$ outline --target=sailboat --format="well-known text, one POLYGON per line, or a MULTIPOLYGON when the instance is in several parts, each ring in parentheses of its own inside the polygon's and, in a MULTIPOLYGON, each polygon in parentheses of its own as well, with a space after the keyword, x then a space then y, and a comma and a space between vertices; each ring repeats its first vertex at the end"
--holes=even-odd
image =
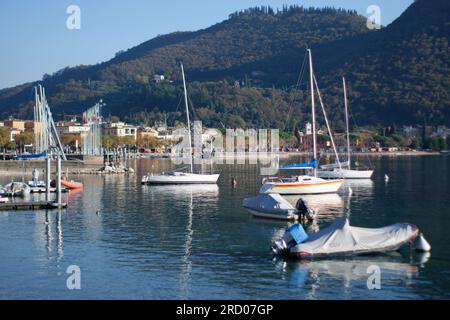
POLYGON ((325 165, 320 167, 324 170, 318 171, 318 176, 322 178, 329 179, 343 178, 344 179, 369 179, 372 177, 374 170, 359 170, 351 168, 351 152, 350 145, 349 128, 348 105, 347 93, 346 86, 346 82, 343 76, 344 102, 345 107, 346 127, 347 153, 347 160, 345 163, 325 165))
POLYGON ((312 171, 313 175, 298 175, 287 178, 273 178, 265 179, 259 193, 276 193, 284 195, 295 194, 313 194, 336 193, 345 181, 341 179, 331 180, 326 180, 317 176, 317 153, 316 132, 315 109, 315 99, 314 95, 315 91, 315 84, 318 90, 317 81, 315 81, 312 58, 312 53, 310 49, 308 49, 310 73, 310 82, 312 113, 313 154, 313 160, 307 163, 284 166, 280 166, 279 170, 297 170, 312 171))
POLYGON ((211 174, 203 173, 195 173, 193 167, 192 142, 190 123, 187 90, 184 69, 183 64, 181 64, 182 77, 183 81, 185 104, 186 109, 187 125, 188 134, 189 152, 190 165, 187 171, 178 170, 158 175, 153 175, 143 176, 142 180, 142 184, 155 184, 159 185, 174 184, 216 184, 220 176, 220 173, 209 173, 211 174))

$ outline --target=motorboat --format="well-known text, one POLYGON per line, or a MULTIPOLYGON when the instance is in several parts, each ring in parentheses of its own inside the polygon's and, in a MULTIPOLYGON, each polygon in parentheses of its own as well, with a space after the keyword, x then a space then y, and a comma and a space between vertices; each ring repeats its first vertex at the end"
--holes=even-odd
POLYGON ((289 220, 294 221, 299 220, 303 215, 308 219, 314 219, 314 212, 308 209, 302 199, 298 199, 296 207, 295 207, 288 201, 278 194, 262 194, 257 196, 244 199, 242 205, 255 217, 280 220, 289 220))
POLYGON ((307 53, 309 58, 310 80, 311 105, 312 123, 313 159, 307 163, 296 164, 278 167, 281 170, 303 170, 307 171, 308 175, 295 175, 288 178, 278 177, 265 179, 259 193, 276 193, 284 195, 302 194, 313 194, 336 193, 342 185, 344 180, 340 178, 328 181, 318 177, 317 172, 318 163, 317 158, 318 153, 317 149, 315 105, 315 92, 317 92, 326 124, 337 160, 338 158, 337 151, 334 142, 333 136, 330 128, 322 98, 316 78, 314 74, 312 58, 312 52, 308 48, 307 53))
POLYGON ((208 173, 194 172, 193 164, 192 147, 191 126, 190 128, 189 108, 186 83, 183 64, 181 64, 181 69, 183 81, 185 104, 187 121, 188 143, 188 149, 189 153, 190 165, 189 170, 185 172, 178 169, 174 171, 157 175, 146 175, 142 177, 141 184, 155 184, 159 185, 164 184, 216 184, 220 176, 220 173, 208 173))
POLYGON ((405 245, 414 243, 417 250, 430 251, 431 247, 420 232, 418 227, 414 225, 406 223, 400 223, 385 227, 379 228, 363 228, 351 226, 348 219, 345 217, 336 218, 330 226, 316 233, 307 235, 299 223, 289 228, 281 239, 274 241, 272 248, 272 252, 276 255, 285 255, 291 257, 303 259, 307 258, 324 257, 349 256, 377 253, 383 253, 395 251, 405 245))
POLYGON ((35 167, 32 172, 32 180, 28 182, 28 185, 32 188, 45 188, 46 186, 46 185, 45 181, 40 181, 39 178, 39 172, 35 167))
POLYGON ((31 193, 31 189, 26 183, 22 182, 11 182, 3 187, 0 191, 1 196, 16 197, 23 197, 28 195, 31 193))

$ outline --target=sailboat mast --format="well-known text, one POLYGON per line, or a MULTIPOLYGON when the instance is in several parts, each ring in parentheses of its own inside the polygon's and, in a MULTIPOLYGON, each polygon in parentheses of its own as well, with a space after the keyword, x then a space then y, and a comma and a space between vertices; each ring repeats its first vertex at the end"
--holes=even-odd
POLYGON ((192 144, 191 131, 189 114, 188 101, 187 91, 185 77, 183 64, 181 62, 181 67, 183 83, 184 90, 185 104, 186 109, 187 125, 188 135, 189 145, 189 149, 190 167, 191 173, 193 173, 193 169, 192 152, 192 144))
MULTIPOLYGON (((307 49, 309 55, 310 75, 310 86, 311 94, 312 116, 312 123, 313 145, 313 158, 315 162, 317 159, 317 155, 316 134, 316 130, 315 109, 314 88, 314 72, 313 67, 312 54, 311 49, 307 49)), ((317 170, 318 169, 314 168, 314 176, 317 176, 317 170)))
POLYGON ((349 171, 351 168, 350 149, 350 145, 349 126, 348 107, 347 93, 345 77, 343 77, 343 81, 344 99, 345 109, 346 125, 347 145, 347 151, 348 167, 349 171))

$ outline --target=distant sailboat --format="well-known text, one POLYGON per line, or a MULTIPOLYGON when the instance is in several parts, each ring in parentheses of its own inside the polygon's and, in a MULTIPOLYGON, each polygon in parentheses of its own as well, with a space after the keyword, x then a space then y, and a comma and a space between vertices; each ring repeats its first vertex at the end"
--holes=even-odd
POLYGON ((180 170, 162 174, 158 175, 150 175, 142 177, 142 184, 188 184, 216 184, 221 174, 213 174, 215 173, 208 174, 198 173, 194 173, 193 167, 192 144, 191 130, 190 126, 189 109, 187 91, 184 70, 183 64, 181 64, 181 68, 183 81, 187 123, 188 137, 190 161, 189 171, 185 172, 180 170))
POLYGON ((344 100, 346 121, 347 155, 347 160, 345 163, 325 165, 320 168, 324 170, 318 171, 318 176, 322 178, 329 179, 334 179, 338 178, 347 179, 369 179, 372 177, 374 170, 357 170, 351 168, 351 152, 350 145, 349 126, 348 107, 348 103, 346 85, 345 78, 343 78, 344 100))
POLYGON ((294 194, 313 194, 336 193, 342 185, 344 180, 340 179, 332 180, 325 180, 317 176, 317 154, 316 131, 314 88, 316 83, 313 68, 312 57, 312 53, 310 49, 308 49, 310 73, 310 87, 311 93, 312 115, 313 154, 313 160, 309 163, 289 165, 290 166, 281 166, 279 170, 308 170, 313 172, 313 175, 305 175, 293 176, 289 178, 274 178, 266 179, 260 190, 260 193, 276 193, 285 195, 294 194))

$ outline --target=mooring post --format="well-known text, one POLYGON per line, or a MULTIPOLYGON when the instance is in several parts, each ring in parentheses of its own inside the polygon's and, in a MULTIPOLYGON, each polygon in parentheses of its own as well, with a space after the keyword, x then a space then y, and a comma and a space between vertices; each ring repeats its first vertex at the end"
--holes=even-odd
POLYGON ((57 164, 57 175, 56 179, 57 193, 57 203, 58 207, 61 207, 62 203, 61 198, 61 158, 58 151, 57 164))
POLYGON ((48 203, 50 200, 50 178, 51 172, 50 174, 51 168, 51 159, 49 155, 46 159, 46 179, 45 183, 46 189, 46 202, 48 203))

